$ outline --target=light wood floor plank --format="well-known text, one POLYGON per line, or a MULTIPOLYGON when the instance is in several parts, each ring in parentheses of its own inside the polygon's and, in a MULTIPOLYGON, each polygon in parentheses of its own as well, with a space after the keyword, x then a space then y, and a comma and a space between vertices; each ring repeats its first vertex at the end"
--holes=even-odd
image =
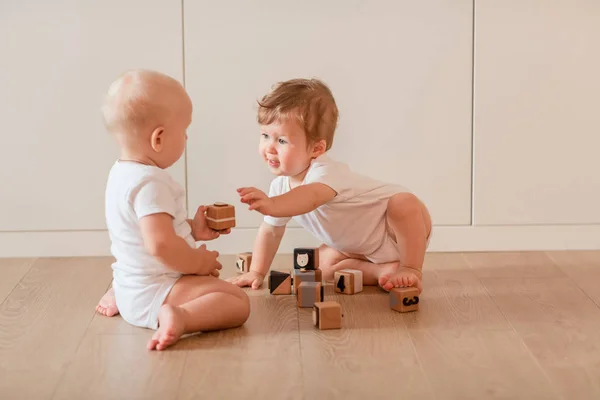
POLYGON ((436 255, 428 255, 425 260, 423 276, 423 291, 420 299, 419 312, 402 314, 408 329, 496 329, 513 330, 502 314, 461 254, 438 254, 436 255))
POLYGON ((516 333, 512 331, 472 330, 431 330, 429 331, 411 331, 410 335, 413 340, 424 369, 439 399, 545 399, 554 399, 559 398, 549 384, 548 380, 516 333))
POLYGON ((600 398, 600 335, 600 310, 580 288, 568 278, 547 278, 484 279, 483 282, 496 302, 564 398, 591 399, 600 398))
POLYGON ((333 285, 326 285, 325 300, 335 300, 341 304, 343 313, 342 329, 321 331, 312 325, 312 310, 308 308, 299 309, 299 315, 304 385, 307 399, 359 399, 363 398, 396 399, 400 398, 415 399, 430 399, 434 397, 424 375, 400 314, 390 309, 388 296, 380 290, 372 287, 365 288, 364 292, 353 295, 334 294, 333 285))
POLYGON ((549 257, 575 282, 579 285, 586 294, 600 307, 600 251, 587 251, 569 252, 565 251, 563 252, 548 252, 549 257))
POLYGON ((180 349, 188 354, 180 384, 178 399, 183 400, 203 398, 228 399, 303 399, 302 376, 297 314, 294 296, 270 296, 251 296, 251 316, 243 327, 231 330, 198 335, 185 342, 180 349))
POLYGON ((110 268, 102 258, 92 259, 38 259, 5 301, 0 307, 0 397, 6 398, 46 399, 51 396, 59 380, 69 364, 91 320, 95 303, 106 288, 110 280, 110 268))
POLYGON ((150 352, 145 347, 147 341, 151 336, 150 330, 144 335, 86 335, 58 387, 53 399, 58 400, 83 399, 95 400, 114 399, 154 399, 158 400, 174 398, 178 390, 179 382, 188 352, 184 351, 158 352, 150 352))
POLYGON ((29 271, 35 260, 34 258, 11 258, 7 259, 0 259, 0 304, 2 304, 6 298, 15 287, 25 274, 29 271))
POLYGON ((561 269, 556 266, 546 253, 542 252, 505 252, 501 253, 466 253, 465 258, 478 278, 499 278, 504 277, 508 278, 519 277, 540 277, 565 276, 561 269))

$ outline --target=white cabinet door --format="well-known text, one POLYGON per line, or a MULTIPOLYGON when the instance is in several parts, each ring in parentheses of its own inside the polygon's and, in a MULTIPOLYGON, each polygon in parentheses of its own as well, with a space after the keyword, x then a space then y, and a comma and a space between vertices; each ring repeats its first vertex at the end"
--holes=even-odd
POLYGON ((475 161, 474 197, 475 223, 479 225, 544 224, 583 224, 600 222, 600 76, 600 2, 588 0, 553 0, 544 2, 529 0, 477 1, 476 21, 474 145, 475 161))
POLYGON ((188 143, 188 185, 190 208, 215 201, 232 202, 238 206, 238 227, 256 227, 261 219, 260 214, 248 212, 239 202, 235 189, 241 186, 257 186, 267 191, 271 177, 258 156, 259 131, 256 122, 256 102, 275 82, 298 77, 317 77, 323 79, 332 89, 340 109, 340 123, 331 154, 357 171, 380 179, 403 184, 420 196, 430 207, 436 225, 470 224, 471 155, 472 2, 467 0, 389 1, 292 1, 254 0, 232 2, 186 1, 184 7, 186 84, 194 101, 194 118, 188 143))
MULTIPOLYGON (((117 147, 103 128, 100 110, 104 95, 111 81, 128 68, 154 68, 182 80, 183 75, 181 2, 176 0, 90 1, 69 0, 57 2, 3 0, 0 4, 0 118, 3 132, 2 155, 0 159, 1 204, 0 211, 0 230, 9 231, 36 230, 81 230, 105 228, 104 215, 104 191, 108 171, 118 156, 117 147)), ((184 161, 175 166, 173 172, 180 182, 184 182, 184 161)))

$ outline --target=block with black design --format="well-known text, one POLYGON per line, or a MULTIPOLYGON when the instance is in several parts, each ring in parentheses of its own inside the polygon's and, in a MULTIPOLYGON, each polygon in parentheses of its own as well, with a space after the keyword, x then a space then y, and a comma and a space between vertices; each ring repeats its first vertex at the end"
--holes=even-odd
POLYGON ((363 275, 362 271, 358 270, 348 269, 345 269, 334 272, 334 286, 335 292, 339 293, 348 294, 353 294, 361 292, 363 289, 363 275))
POLYGON ((291 275, 288 273, 279 271, 271 270, 269 276, 269 286, 270 294, 275 295, 291 295, 291 275))
POLYGON ((309 270, 314 270, 318 268, 319 264, 319 253, 318 248, 295 248, 293 253, 294 261, 294 269, 309 270))
POLYGON ((217 202, 207 207, 206 216, 207 223, 208 227, 214 230, 224 230, 230 228, 235 227, 236 223, 235 216, 235 207, 231 205, 221 202, 217 202))
POLYGON ((400 312, 409 312, 418 310, 419 298, 419 293, 418 289, 413 287, 407 288, 395 288, 390 291, 390 307, 394 310, 400 312))
POLYGON ((244 252, 237 255, 236 266, 239 273, 243 273, 251 271, 250 270, 250 269, 252 258, 252 253, 250 252, 244 252))
POLYGON ((335 301, 324 301, 322 302, 316 302, 313 307, 313 324, 321 330, 336 329, 340 329, 342 322, 342 314, 341 305, 335 301))
POLYGON ((293 272, 293 280, 292 278, 294 289, 294 293, 298 293, 298 289, 299 285, 303 282, 317 282, 322 283, 322 271, 318 269, 316 270, 309 270, 303 271, 305 270, 294 269, 293 272))
POLYGON ((324 298, 324 289, 321 282, 303 282, 298 286, 297 299, 297 303, 298 307, 306 308, 313 307, 316 302, 322 302, 324 298))

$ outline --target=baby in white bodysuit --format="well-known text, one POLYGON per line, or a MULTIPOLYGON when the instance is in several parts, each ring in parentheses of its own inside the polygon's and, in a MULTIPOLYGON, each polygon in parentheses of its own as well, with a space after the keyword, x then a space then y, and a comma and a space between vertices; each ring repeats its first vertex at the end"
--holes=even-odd
POLYGON ((362 269, 364 285, 379 285, 388 291, 395 287, 416 287, 422 291, 422 267, 432 228, 431 218, 425 205, 404 187, 379 181, 353 172, 347 165, 331 158, 327 153, 332 144, 337 124, 338 110, 332 93, 324 83, 315 79, 293 79, 276 85, 259 103, 258 120, 260 127, 259 152, 271 171, 276 177, 271 183, 268 195, 253 186, 238 189, 241 202, 265 216, 255 241, 251 271, 229 280, 240 286, 260 287, 276 253, 288 222, 292 218, 323 243, 319 249, 319 263, 324 279, 331 280, 335 271, 343 269, 362 269))
POLYGON ((110 316, 120 313, 124 320, 133 325, 157 330, 147 348, 161 350, 173 344, 185 333, 223 329, 240 326, 247 320, 250 310, 248 296, 238 287, 218 278, 221 265, 217 260, 218 252, 207 250, 204 244, 196 249, 196 242, 215 239, 221 234, 230 231, 217 232, 207 227, 204 205, 199 207, 194 219, 187 219, 184 189, 165 170, 182 157, 187 139, 187 129, 191 122, 192 102, 182 85, 174 79, 159 72, 143 70, 133 70, 125 73, 110 86, 103 109, 103 115, 107 129, 120 146, 120 158, 113 164, 107 181, 105 215, 111 243, 111 251, 116 260, 113 264, 113 288, 103 297, 97 309, 100 313, 110 316))

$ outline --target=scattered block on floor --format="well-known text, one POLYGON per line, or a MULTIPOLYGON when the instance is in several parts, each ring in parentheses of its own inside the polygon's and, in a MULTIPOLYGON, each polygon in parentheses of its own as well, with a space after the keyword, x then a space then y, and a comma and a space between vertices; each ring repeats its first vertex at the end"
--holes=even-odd
POLYGON ((269 286, 270 294, 275 295, 291 295, 291 275, 288 273, 272 270, 269 275, 269 286))
POLYGON ((390 291, 390 307, 394 310, 400 312, 409 312, 418 310, 419 298, 419 292, 417 288, 411 287, 409 288, 395 288, 390 291))
POLYGON ((322 330, 333 329, 341 329, 342 317, 341 305, 335 301, 324 301, 322 302, 316 302, 313 307, 313 324, 318 328, 322 330))
POLYGON ((318 269, 319 265, 319 253, 318 248, 295 248, 293 253, 294 261, 294 269, 311 270, 318 269))
POLYGON ((224 230, 230 228, 235 227, 236 223, 235 218, 235 206, 220 202, 213 203, 215 204, 207 206, 206 217, 208 227, 214 230, 224 230))
POLYGON ((236 266, 238 270, 238 272, 242 273, 249 272, 250 270, 251 263, 252 259, 252 253, 250 252, 244 252, 237 255, 236 266))
POLYGON ((304 281, 299 285, 297 295, 297 301, 298 307, 306 308, 313 307, 316 302, 322 302, 324 298, 324 289, 321 282, 308 282, 304 281))
POLYGON ((322 271, 318 269, 314 270, 307 270, 305 271, 297 269, 293 269, 293 279, 294 293, 298 293, 298 289, 299 285, 303 282, 317 282, 322 283, 322 271))
POLYGON ((362 271, 358 270, 348 269, 340 270, 334 273, 334 286, 335 292, 339 293, 348 294, 353 294, 361 292, 363 289, 363 275, 362 271))

